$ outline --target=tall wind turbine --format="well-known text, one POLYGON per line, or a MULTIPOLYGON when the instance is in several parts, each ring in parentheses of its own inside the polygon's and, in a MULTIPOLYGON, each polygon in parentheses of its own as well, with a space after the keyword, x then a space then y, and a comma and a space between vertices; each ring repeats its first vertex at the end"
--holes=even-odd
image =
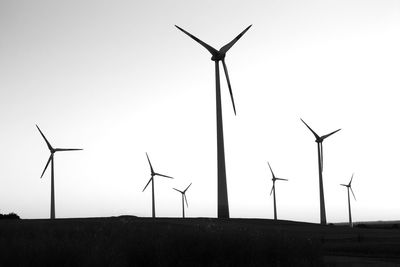
POLYGON ((351 213, 350 196, 349 192, 350 190, 353 195, 355 201, 356 199, 356 198, 352 189, 351 184, 353 179, 354 173, 351 177, 351 179, 349 183, 349 184, 345 185, 347 184, 341 184, 339 185, 347 187, 348 201, 349 218, 349 224, 352 228, 353 226, 353 225, 351 213))
POLYGON ((69 149, 57 148, 53 148, 42 132, 38 126, 37 124, 36 126, 46 143, 50 152, 51 153, 49 158, 44 169, 40 178, 42 178, 50 162, 51 162, 51 200, 50 215, 50 219, 55 219, 55 199, 54 178, 54 155, 56 152, 63 151, 69 151, 84 150, 82 149, 69 149))
POLYGON ((268 165, 270 169, 272 175, 273 187, 272 185, 270 196, 273 192, 274 208, 274 220, 277 220, 277 215, 276 200, 275 183, 276 180, 288 181, 288 179, 279 178, 275 177, 274 173, 268 161, 268 165))
POLYGON ((185 194, 187 190, 188 190, 192 183, 190 183, 190 184, 185 190, 181 191, 175 188, 172 188, 175 190, 180 193, 181 193, 182 199, 182 206, 183 218, 185 218, 185 214, 184 201, 185 201, 188 208, 188 204, 187 199, 185 194))
POLYGON ((181 28, 176 25, 175 26, 180 30, 196 41, 210 52, 212 56, 211 60, 215 62, 216 93, 216 110, 217 132, 217 147, 218 169, 218 218, 229 218, 229 210, 226 179, 225 160, 224 150, 223 129, 222 117, 221 98, 220 85, 219 62, 221 60, 223 66, 229 90, 234 112, 236 116, 236 110, 229 77, 225 59, 226 54, 229 50, 244 34, 252 25, 249 26, 230 42, 218 50, 217 50, 181 28))
POLYGON ((301 118, 301 120, 313 134, 315 136, 318 149, 318 162, 319 176, 320 206, 320 220, 321 224, 325 225, 326 223, 326 218, 325 203, 324 198, 323 181, 322 177, 323 165, 323 146, 322 144, 324 140, 325 139, 335 133, 341 130, 341 129, 336 130, 326 135, 321 136, 321 137, 315 133, 316 132, 312 130, 310 126, 308 126, 301 118))
POLYGON ((150 166, 151 173, 151 177, 148 182, 144 188, 142 192, 144 192, 147 187, 151 181, 152 185, 152 217, 155 218, 155 202, 154 185, 154 178, 155 176, 159 176, 172 179, 174 178, 166 175, 165 175, 154 172, 152 165, 149 158, 148 154, 146 153, 147 158, 150 166))

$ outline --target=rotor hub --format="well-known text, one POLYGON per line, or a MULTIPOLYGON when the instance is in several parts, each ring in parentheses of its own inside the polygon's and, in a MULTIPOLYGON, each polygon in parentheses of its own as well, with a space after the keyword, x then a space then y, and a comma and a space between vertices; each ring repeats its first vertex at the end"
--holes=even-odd
POLYGON ((225 53, 217 53, 219 54, 214 54, 211 58, 212 61, 219 61, 224 59, 225 57, 225 53))

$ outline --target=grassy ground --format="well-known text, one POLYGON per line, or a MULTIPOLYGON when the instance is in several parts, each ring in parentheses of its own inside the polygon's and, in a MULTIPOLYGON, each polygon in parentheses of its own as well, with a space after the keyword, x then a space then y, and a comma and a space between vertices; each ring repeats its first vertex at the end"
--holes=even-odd
POLYGON ((0 221, 0 266, 322 266, 345 266, 344 262, 362 263, 369 262, 381 264, 400 264, 400 229, 354 229, 344 226, 322 226, 314 224, 256 219, 238 219, 222 220, 201 218, 193 219, 164 218, 160 219, 125 217, 107 218, 40 220, 8 220, 0 221))

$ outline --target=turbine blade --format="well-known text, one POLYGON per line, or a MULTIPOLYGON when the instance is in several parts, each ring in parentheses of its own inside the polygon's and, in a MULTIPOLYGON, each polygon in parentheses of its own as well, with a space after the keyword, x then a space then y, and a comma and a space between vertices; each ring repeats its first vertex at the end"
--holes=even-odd
POLYGON ((271 189, 270 195, 272 195, 272 193, 274 189, 274 183, 271 189))
POLYGON ((54 149, 56 152, 59 151, 75 151, 84 150, 82 149, 67 149, 58 148, 54 149))
POLYGON ((230 42, 224 46, 219 50, 219 52, 224 53, 228 52, 229 49, 244 35, 252 25, 250 25, 245 29, 235 38, 230 42))
POLYGON ((354 172, 351 177, 351 179, 349 183, 349 185, 350 187, 353 179, 354 174, 354 172))
POLYGON ((142 191, 143 193, 149 184, 153 179, 153 177, 151 177, 146 185, 142 191))
POLYGON ((267 162, 270 170, 274 179, 275 179, 275 176, 269 163, 270 162, 267 162))
POLYGON ((227 81, 230 95, 234 111, 235 116, 236 115, 236 111, 235 104, 232 91, 231 85, 228 72, 226 64, 224 58, 222 61, 224 69, 225 74, 227 81))
POLYGON ((172 188, 175 190, 182 194, 183 194, 183 192, 175 188, 172 188))
POLYGON ((169 176, 157 173, 154 173, 154 175, 155 175, 167 178, 174 179, 174 178, 169 176))
POLYGON ((351 187, 349 187, 352 193, 355 200, 356 200, 355 194, 354 193, 351 187))
POLYGON ((300 118, 301 120, 313 134, 317 140, 318 138, 319 140, 319 137, 312 129, 305 121, 300 118))
POLYGON ((148 163, 149 163, 152 175, 154 174, 154 171, 151 163, 148 155, 146 151, 147 160, 148 158, 148 163))
POLYGON ((348 187, 348 185, 344 184, 339 184, 342 186, 348 187))
POLYGON ((336 130, 328 134, 321 137, 322 140, 328 137, 341 130, 342 129, 337 129, 339 130, 336 130))
POLYGON ((288 179, 278 178, 274 178, 277 180, 288 181, 288 179))
POLYGON ((50 162, 53 158, 53 154, 51 154, 49 158, 43 171, 40 178, 42 178, 50 162))
POLYGON ((38 126, 37 124, 36 126, 37 128, 45 141, 49 149, 49 150, 53 150, 52 146, 51 145, 48 140, 47 140, 45 136, 42 132, 38 126))
POLYGON ((192 184, 191 182, 190 185, 182 192, 185 193, 187 191, 192 184))
POLYGON ((212 55, 217 54, 218 54, 218 52, 217 50, 206 43, 202 41, 198 38, 188 32, 176 25, 174 26, 177 28, 193 39, 208 50, 212 55))
POLYGON ((185 194, 184 193, 184 198, 187 206, 188 208, 188 202, 185 194))

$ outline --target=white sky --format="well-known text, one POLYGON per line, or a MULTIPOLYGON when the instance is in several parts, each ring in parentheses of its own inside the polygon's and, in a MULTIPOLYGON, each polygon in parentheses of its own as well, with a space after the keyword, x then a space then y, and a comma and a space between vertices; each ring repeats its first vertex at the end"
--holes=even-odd
POLYGON ((50 153, 35 126, 36 122, 54 147, 83 147, 85 151, 57 153, 55 159, 56 217, 84 217, 128 214, 140 216, 151 216, 151 190, 141 192, 149 178, 149 169, 145 155, 147 150, 156 171, 176 177, 175 180, 156 178, 156 211, 158 216, 181 216, 181 197, 172 187, 183 189, 192 181, 192 187, 187 191, 189 217, 215 217, 217 213, 216 135, 214 66, 207 51, 175 28, 175 23, 218 49, 231 40, 250 24, 254 25, 228 53, 226 57, 238 114, 234 116, 225 79, 221 79, 228 191, 231 217, 273 218, 273 202, 269 194, 272 184, 267 162, 271 163, 275 174, 290 181, 277 183, 278 218, 319 223, 319 200, 316 144, 312 135, 299 120, 301 116, 320 136, 342 127, 340 132, 324 141, 324 176, 325 198, 328 222, 347 221, 347 193, 340 183, 347 183, 354 171, 353 188, 358 201, 352 203, 354 221, 399 219, 400 211, 398 152, 400 148, 398 91, 400 87, 400 1, 210 1, 41 1, 0 1, 0 199, 0 213, 16 212, 23 218, 49 218, 50 196, 50 172, 39 178, 50 153))

